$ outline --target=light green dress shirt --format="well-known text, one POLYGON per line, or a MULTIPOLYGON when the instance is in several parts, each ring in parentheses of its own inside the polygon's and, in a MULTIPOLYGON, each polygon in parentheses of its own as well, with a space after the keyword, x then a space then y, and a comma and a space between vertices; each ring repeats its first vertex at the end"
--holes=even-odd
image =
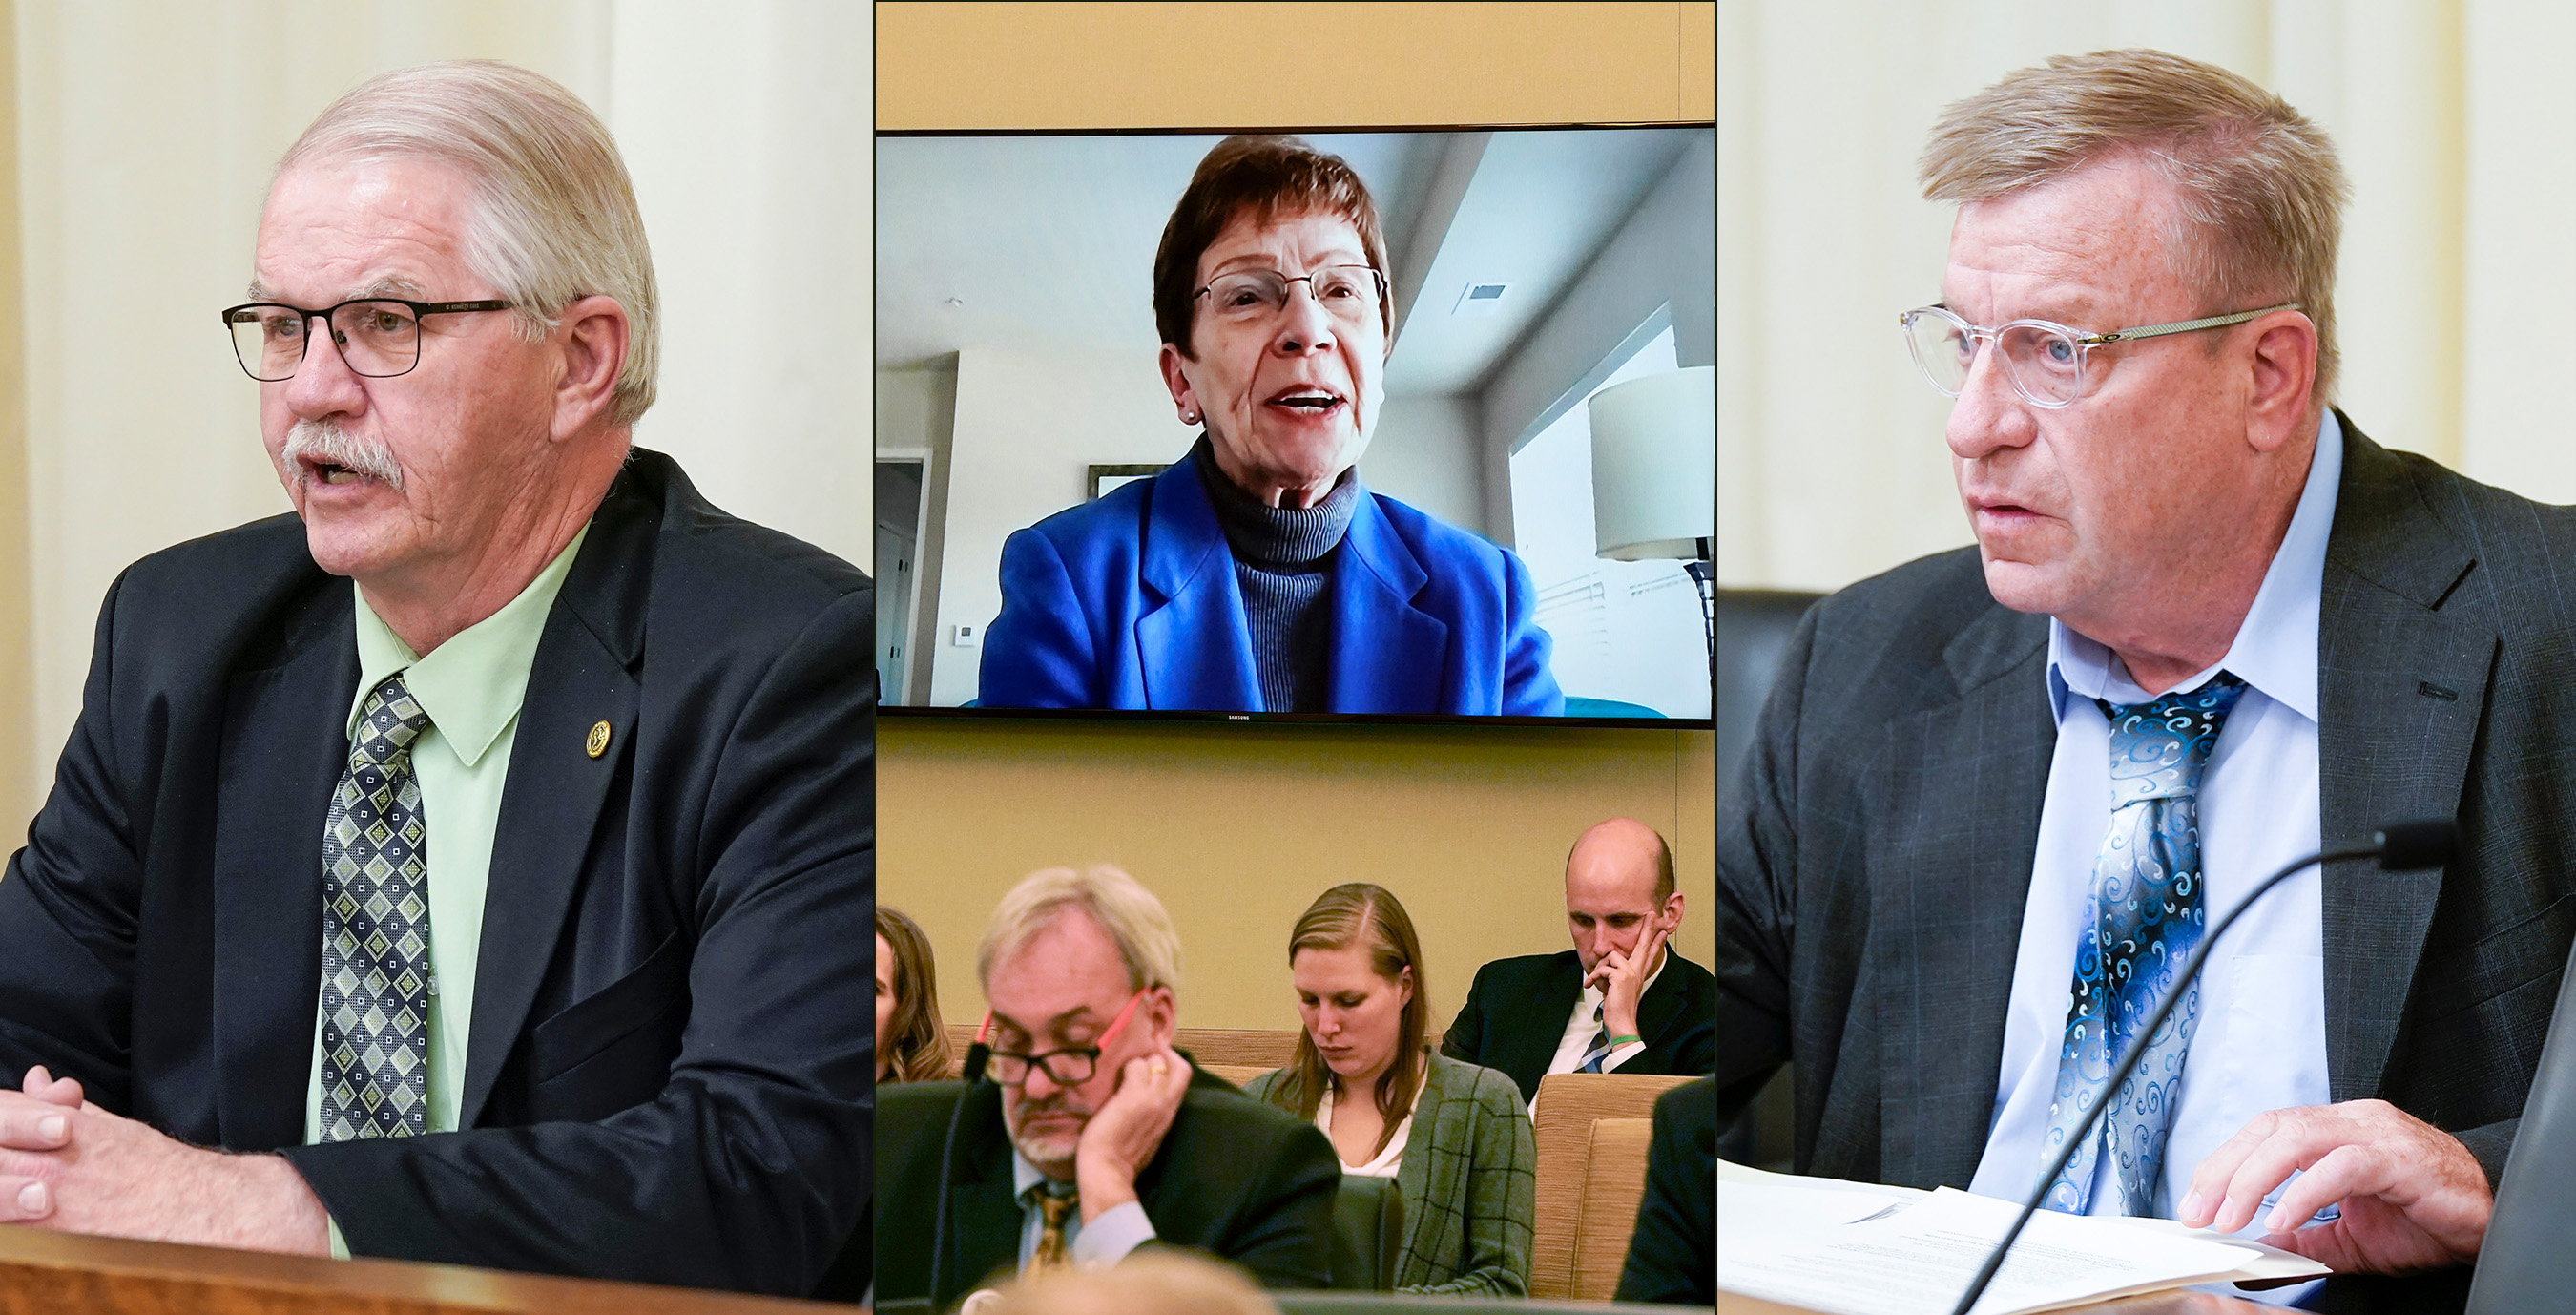
MULTIPOLYGON (((346 721, 351 734, 368 696, 380 683, 397 674, 433 723, 410 748, 427 828, 430 981, 426 1132, 449 1132, 458 1129, 480 939, 496 827, 523 698, 546 619, 585 537, 587 526, 515 598, 485 619, 456 634, 425 657, 416 654, 380 619, 353 582, 360 681, 346 721)), ((306 1106, 305 1144, 318 1142, 322 1093, 321 1013, 317 1003, 306 1106)), ((334 1256, 349 1255, 335 1220, 330 1229, 334 1256)))

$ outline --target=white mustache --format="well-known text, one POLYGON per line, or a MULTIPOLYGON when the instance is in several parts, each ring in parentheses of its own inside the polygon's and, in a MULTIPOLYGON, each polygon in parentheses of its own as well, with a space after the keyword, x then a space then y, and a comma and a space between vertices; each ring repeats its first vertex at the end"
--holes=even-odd
POLYGON ((403 488, 403 473, 391 450, 378 441, 363 438, 333 421, 299 420, 292 426, 278 458, 281 471, 292 478, 299 473, 303 459, 340 466, 364 478, 375 480, 398 492, 403 488))

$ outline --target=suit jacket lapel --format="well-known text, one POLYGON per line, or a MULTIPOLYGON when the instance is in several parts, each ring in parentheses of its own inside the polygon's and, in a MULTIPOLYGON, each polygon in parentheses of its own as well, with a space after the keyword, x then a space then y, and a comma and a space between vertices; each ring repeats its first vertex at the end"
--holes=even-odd
POLYGON ((1546 1072, 1562 1040, 1563 1031, 1582 992, 1581 958, 1570 949, 1547 959, 1520 1014, 1524 1024, 1511 1026, 1504 1034, 1514 1048, 1506 1065, 1497 1065, 1516 1076, 1524 1072, 1533 1075, 1530 1083, 1533 1094, 1539 1078, 1546 1072))
POLYGON ((609 789, 633 751, 641 689, 634 673, 640 667, 657 519, 653 505, 622 479, 603 503, 545 625, 531 668, 496 826, 460 1115, 461 1126, 474 1127, 503 1065, 510 1057, 556 949, 609 789), (604 720, 610 728, 605 752, 593 758, 586 747, 594 725, 604 720))
POLYGON ((962 1143, 949 1204, 955 1212, 949 1236, 953 1260, 949 1276, 933 1275, 933 1288, 942 1305, 1000 1268, 1016 1267, 1024 1217, 1014 1192, 1011 1148, 1000 1113, 998 1092, 989 1101, 976 1097, 965 1118, 970 1126, 959 1131, 962 1143))
POLYGON ((1374 497, 1363 492, 1343 543, 1336 548, 1329 602, 1331 610, 1328 672, 1331 710, 1338 713, 1385 713, 1439 710, 1441 686, 1448 667, 1448 625, 1411 604, 1430 576, 1395 534, 1374 497))
POLYGON ((347 756, 346 723, 358 676, 350 585, 326 579, 312 605, 294 623, 281 664, 235 674, 228 691, 213 852, 214 1022, 220 1134, 228 1148, 263 1150, 302 1143, 319 997, 322 829, 347 756))
POLYGON ((1148 706, 1157 709, 1258 710, 1264 707, 1232 559, 1193 462, 1185 458, 1154 478, 1140 574, 1146 587, 1164 601, 1135 621, 1134 635, 1148 706))
MULTIPOLYGON (((2319 640, 2321 830, 2327 847, 2364 839, 2390 820, 2455 816, 2501 638, 2492 627, 2442 605, 2474 571, 2477 560, 2434 515, 2405 464, 2367 439, 2346 418, 2346 457, 2322 587, 2319 640)), ((2324 991, 2331 1095, 2338 1102, 2377 1094, 2441 888, 2442 872, 2385 873, 2366 860, 2329 864, 2323 874, 2324 991)))
POLYGON ((1875 999, 1854 1004, 1874 1011, 1881 1040, 1883 1175, 1888 1183, 1966 1186, 1983 1152, 1997 1088, 2012 974, 1996 967, 2014 962, 2026 904, 2056 726, 2045 693, 2046 620, 1996 606, 1961 632, 1944 655, 1959 698, 1894 724, 1877 780, 1884 797, 1872 807, 1870 938, 1875 999))

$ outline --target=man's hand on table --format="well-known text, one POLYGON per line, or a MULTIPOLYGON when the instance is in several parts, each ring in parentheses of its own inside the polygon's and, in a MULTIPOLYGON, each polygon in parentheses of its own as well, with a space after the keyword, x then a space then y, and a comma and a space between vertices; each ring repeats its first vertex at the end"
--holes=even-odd
POLYGON ((29 1069, 22 1091, 0 1090, 0 1222, 23 1223, 65 1231, 313 1255, 329 1255, 327 1214, 298 1172, 281 1156, 236 1154, 195 1148, 84 1101, 77 1081, 52 1078, 41 1066, 29 1069))
POLYGON ((2177 1214, 2182 1223, 2232 1233, 2253 1222, 2264 1197, 2296 1171, 2303 1171, 2264 1218, 2265 1243, 2309 1257, 2340 1272, 2401 1273, 2465 1263, 2477 1257, 2494 1205, 2484 1172, 2462 1142, 2381 1100, 2364 1100, 2273 1111, 2258 1116, 2199 1165, 2177 1214), (2329 1204, 2339 1206, 2339 1220, 2307 1228, 2299 1226, 2329 1204))

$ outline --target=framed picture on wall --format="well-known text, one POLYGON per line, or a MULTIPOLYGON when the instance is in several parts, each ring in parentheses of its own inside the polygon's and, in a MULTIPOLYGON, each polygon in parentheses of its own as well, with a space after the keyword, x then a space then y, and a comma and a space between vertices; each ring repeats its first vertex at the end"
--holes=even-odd
POLYGON ((1087 500, 1095 501, 1125 484, 1138 479, 1151 478, 1168 467, 1162 464, 1088 464, 1087 500))

